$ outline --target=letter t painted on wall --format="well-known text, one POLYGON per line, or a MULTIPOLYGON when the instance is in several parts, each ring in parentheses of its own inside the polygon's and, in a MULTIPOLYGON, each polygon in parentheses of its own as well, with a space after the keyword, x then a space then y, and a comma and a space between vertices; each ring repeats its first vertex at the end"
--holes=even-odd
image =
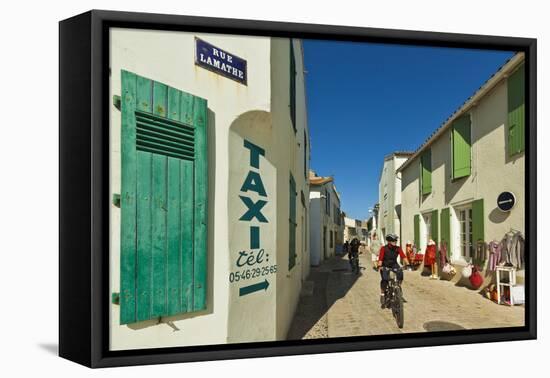
POLYGON ((258 146, 246 140, 244 140, 244 147, 250 150, 250 166, 259 169, 259 156, 265 156, 265 150, 258 146))

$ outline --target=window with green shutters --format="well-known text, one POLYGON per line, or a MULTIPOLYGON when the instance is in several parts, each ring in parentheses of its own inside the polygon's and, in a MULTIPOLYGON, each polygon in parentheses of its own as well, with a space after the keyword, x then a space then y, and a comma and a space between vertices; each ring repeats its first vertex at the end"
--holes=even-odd
POLYGON ((289 92, 290 105, 289 103, 290 111, 290 116, 293 129, 296 134, 297 129, 296 122, 296 64, 293 44, 293 40, 290 38, 290 63, 289 68, 290 82, 289 88, 290 94, 289 92))
POLYGON ((471 124, 470 115, 468 114, 462 116, 453 122, 451 131, 452 145, 452 175, 453 179, 470 176, 471 172, 471 124))
POLYGON ((450 219, 450 208, 445 208, 441 210, 440 217, 440 245, 446 244, 447 248, 447 256, 449 260, 452 255, 451 246, 451 231, 450 224, 451 226, 450 219))
POLYGON ((520 68, 513 73, 508 79, 508 152, 510 156, 515 155, 524 151, 525 141, 525 74, 524 65, 522 64, 520 68))
POLYGON ((295 266, 296 260, 296 229, 297 225, 296 220, 296 198, 297 194, 296 189, 296 184, 292 174, 290 174, 289 187, 289 271, 295 266))
POLYGON ((420 216, 421 215, 418 214, 414 215, 414 223, 413 221, 414 227, 414 245, 418 248, 420 248, 420 216))
POLYGON ((120 324, 127 324, 167 316, 206 309, 207 241, 207 105, 206 100, 124 70, 121 73, 121 197, 120 306, 120 324))
POLYGON ((421 185, 421 194, 424 195, 430 194, 432 190, 432 168, 431 149, 427 149, 421 156, 420 160, 421 180, 420 179, 421 185))

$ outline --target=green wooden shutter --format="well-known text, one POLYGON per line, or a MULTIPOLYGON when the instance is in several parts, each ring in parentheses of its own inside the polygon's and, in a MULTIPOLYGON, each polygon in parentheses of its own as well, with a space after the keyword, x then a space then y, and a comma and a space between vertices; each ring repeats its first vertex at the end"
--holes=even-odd
POLYGON ((293 129, 295 133, 297 132, 296 119, 296 66, 294 50, 293 44, 293 40, 290 38, 290 56, 289 73, 290 77, 289 86, 290 115, 293 129))
POLYGON ((431 193, 432 187, 432 170, 431 153, 431 149, 427 149, 421 157, 421 194, 424 195, 431 193))
POLYGON ((304 132, 304 142, 303 151, 303 155, 304 163, 303 161, 304 175, 304 176, 307 181, 307 147, 308 145, 307 140, 307 136, 305 130, 304 132))
POLYGON ((295 181, 292 174, 290 174, 289 187, 289 271, 295 266, 296 260, 296 225, 297 227, 296 218, 296 198, 297 194, 295 181))
POLYGON ((450 208, 445 208, 441 210, 440 217, 440 234, 441 244, 446 243, 447 247, 447 255, 449 259, 452 256, 451 249, 451 244, 450 239, 451 235, 450 228, 450 208))
POLYGON ((510 156, 514 155, 523 151, 525 143, 525 75, 524 65, 522 64, 520 68, 513 73, 508 79, 508 151, 510 156))
POLYGON ((452 131, 452 140, 453 142, 452 147, 453 179, 469 176, 471 173, 471 126, 470 115, 468 114, 459 118, 453 122, 452 131))
POLYGON ((420 248, 419 241, 420 243, 420 217, 417 213, 417 215, 414 215, 414 243, 417 248, 420 248))
POLYGON ((438 210, 434 210, 432 211, 431 220, 431 229, 430 231, 432 240, 437 244, 435 245, 439 245, 439 234, 438 219, 439 221, 438 214, 438 210))
POLYGON ((201 310, 206 307, 207 227, 207 151, 206 136, 207 106, 206 101, 165 85, 123 70, 121 74, 122 83, 121 176, 121 325, 176 314, 201 310))
POLYGON ((483 199, 479 199, 472 203, 472 228, 473 226, 472 233, 472 242, 475 248, 476 243, 479 241, 485 241, 484 232, 484 203, 483 199))

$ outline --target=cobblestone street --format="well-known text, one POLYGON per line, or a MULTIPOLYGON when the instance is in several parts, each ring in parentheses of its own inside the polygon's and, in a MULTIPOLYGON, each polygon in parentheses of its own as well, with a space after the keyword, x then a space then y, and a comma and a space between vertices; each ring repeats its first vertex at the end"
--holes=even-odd
POLYGON ((332 337, 435 331, 520 326, 524 325, 524 307, 498 305, 465 287, 458 286, 452 281, 434 280, 421 276, 420 271, 406 271, 403 285, 404 299, 405 324, 402 330, 398 328, 390 310, 381 310, 379 299, 379 288, 380 274, 371 268, 370 252, 360 255, 361 275, 352 274, 346 257, 335 257, 312 269, 302 296, 292 325, 288 335, 289 339, 332 337))

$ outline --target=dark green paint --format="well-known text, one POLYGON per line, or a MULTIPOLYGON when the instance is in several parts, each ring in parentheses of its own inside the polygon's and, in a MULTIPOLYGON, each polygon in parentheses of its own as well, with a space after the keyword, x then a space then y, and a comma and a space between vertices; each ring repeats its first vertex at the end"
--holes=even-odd
POLYGON ((180 161, 180 176, 181 220, 180 224, 181 240, 181 253, 182 261, 181 270, 182 290, 181 294, 182 312, 186 312, 193 311, 194 285, 194 212, 193 185, 189 184, 193 182, 194 166, 193 162, 187 161, 180 161))
POLYGON ((257 226, 251 226, 250 229, 250 248, 252 249, 256 249, 260 248, 260 228, 257 226))
POLYGON ((265 156, 265 150, 258 146, 252 143, 247 140, 244 140, 244 147, 250 150, 250 166, 259 169, 259 156, 265 156))
POLYGON ((262 282, 239 288, 239 296, 243 296, 246 295, 262 290, 266 291, 269 286, 269 281, 265 280, 262 282))
POLYGON ((121 195, 117 193, 114 193, 112 199, 112 204, 116 207, 120 208, 121 204, 121 195))
POLYGON ((121 216, 121 240, 120 263, 121 267, 120 296, 120 324, 126 324, 136 321, 136 284, 135 273, 137 268, 135 234, 137 221, 136 196, 136 176, 137 158, 135 145, 136 141, 135 117, 136 103, 136 75, 122 70, 121 77, 122 88, 121 93, 122 100, 121 117, 121 216))
POLYGON ((261 211, 263 207, 267 204, 267 201, 262 200, 258 200, 255 202, 250 198, 242 196, 238 196, 241 200, 246 206, 247 210, 238 220, 245 221, 252 221, 255 217, 257 221, 264 223, 268 222, 267 218, 263 215, 261 211))
POLYGON ((193 310, 198 311, 206 308, 207 253, 208 197, 208 168, 207 163, 208 159, 207 152, 207 105, 206 100, 196 97, 193 100, 193 125, 195 129, 195 163, 194 186, 195 186, 194 199, 195 212, 194 219, 194 243, 195 247, 194 260, 194 305, 193 310))
POLYGON ((258 195, 266 197, 267 195, 261 177, 258 173, 250 170, 240 190, 243 192, 252 191, 257 193, 258 195))
POLYGON ((121 205, 121 325, 171 315, 204 309, 206 305, 207 227, 207 147, 206 143, 207 109, 206 101, 175 89, 122 70, 122 182, 121 205))
POLYGON ((116 109, 120 110, 121 108, 121 96, 115 95, 113 97, 113 105, 114 105, 116 109))

